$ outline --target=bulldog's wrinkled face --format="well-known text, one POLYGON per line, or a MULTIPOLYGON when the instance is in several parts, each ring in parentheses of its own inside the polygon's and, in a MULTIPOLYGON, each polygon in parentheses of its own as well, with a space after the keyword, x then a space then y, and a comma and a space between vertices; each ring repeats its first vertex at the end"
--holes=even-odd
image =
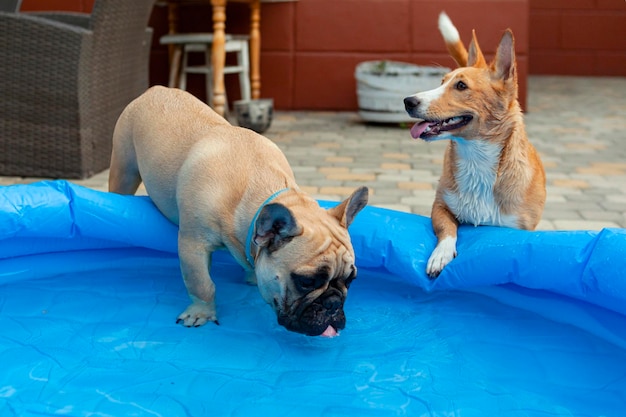
POLYGON ((331 279, 328 268, 322 267, 312 275, 303 275, 292 273, 291 278, 297 292, 302 294, 301 298, 293 300, 291 304, 282 307, 282 312, 287 311, 291 308, 297 307, 295 314, 285 314, 277 316, 279 323, 290 330, 313 336, 323 334, 331 336, 336 334, 345 327, 346 319, 343 308, 349 286, 356 277, 356 268, 352 266, 350 274, 346 276, 342 275, 331 279))
POLYGON ((292 331, 312 336, 334 336, 346 326, 344 305, 350 284, 356 277, 356 269, 351 247, 329 245, 320 253, 320 247, 311 248, 306 245, 296 249, 302 239, 295 238, 279 251, 260 257, 257 261, 256 276, 260 292, 265 301, 273 308, 277 316, 279 324, 292 331), (300 259, 307 258, 306 254, 317 254, 301 264, 294 264, 291 252, 298 252, 300 259), (286 247, 293 245, 293 249, 286 247))
POLYGON ((255 273, 258 287, 263 298, 275 311, 279 323, 288 330, 313 336, 334 336, 346 326, 344 306, 349 286, 356 277, 355 256, 347 228, 355 216, 367 203, 367 189, 363 187, 356 190, 350 198, 333 208, 324 211, 314 200, 297 202, 284 198, 289 207, 278 203, 267 205, 261 212, 257 221, 254 242, 258 248, 255 263, 255 273))

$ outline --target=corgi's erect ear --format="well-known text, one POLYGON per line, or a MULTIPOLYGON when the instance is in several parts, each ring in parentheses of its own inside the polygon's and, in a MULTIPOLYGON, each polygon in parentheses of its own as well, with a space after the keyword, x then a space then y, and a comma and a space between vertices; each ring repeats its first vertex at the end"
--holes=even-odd
POLYGON ((494 64, 494 72, 495 76, 504 81, 506 81, 510 79, 515 80, 517 76, 516 71, 516 64, 514 48, 514 38, 511 30, 507 29, 503 35, 497 50, 494 64))
POLYGON ((478 44, 475 31, 473 29, 472 34, 472 40, 469 46, 467 66, 471 66, 481 68, 487 66, 486 61, 482 52, 478 44))

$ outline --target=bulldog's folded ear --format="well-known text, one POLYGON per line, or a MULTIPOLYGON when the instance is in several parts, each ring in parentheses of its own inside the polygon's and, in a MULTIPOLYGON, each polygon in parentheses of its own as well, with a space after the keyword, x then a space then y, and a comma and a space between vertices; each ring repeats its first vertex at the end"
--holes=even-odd
POLYGON ((328 213, 338 219, 341 225, 346 228, 351 224, 355 216, 367 205, 368 199, 368 187, 360 187, 354 191, 350 197, 337 206, 328 210, 328 213))
POLYGON ((272 203, 263 207, 256 221, 255 230, 254 243, 260 247, 267 247, 270 251, 274 251, 297 235, 301 234, 301 228, 297 223, 291 211, 281 204, 277 203, 272 203))

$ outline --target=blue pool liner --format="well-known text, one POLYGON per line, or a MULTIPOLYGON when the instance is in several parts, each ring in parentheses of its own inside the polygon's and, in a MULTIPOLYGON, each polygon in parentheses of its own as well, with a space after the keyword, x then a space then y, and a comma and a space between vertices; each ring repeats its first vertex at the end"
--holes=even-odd
MULTIPOLYGON (((218 287, 218 312, 222 325, 188 329, 173 323, 188 301, 178 270, 177 228, 160 214, 148 197, 123 196, 97 191, 60 180, 0 188, 0 345, 4 370, 0 384, 0 415, 271 415, 582 416, 622 416, 626 405, 626 231, 620 228, 597 231, 522 231, 505 228, 464 226, 459 229, 458 255, 434 282, 425 275, 426 262, 436 243, 429 217, 370 207, 363 209, 350 228, 360 274, 346 302, 347 328, 335 339, 310 338, 288 332, 278 326, 270 308, 264 305, 254 288, 243 284, 243 272, 226 251, 216 254, 213 275, 218 287), (537 365, 535 356, 527 365, 508 356, 518 348, 497 346, 507 333, 520 343, 528 339, 519 356, 532 352, 559 369, 557 376, 540 373, 526 380, 518 375, 537 365), (570 370, 580 360, 590 364, 588 369, 570 370), (466 331, 474 325, 481 340, 466 331), (438 369, 436 381, 427 371, 438 369), (511 330, 509 323, 527 323, 511 330), (549 387, 536 390, 539 381, 549 387), (457 350, 441 345, 443 339, 457 350)), ((337 203, 319 202, 327 208, 337 203)))
MULTIPOLYGON (((359 267, 387 272, 427 290, 459 289, 512 283, 527 288, 544 290, 596 304, 626 315, 626 231, 622 229, 604 229, 600 231, 525 231, 506 228, 462 226, 459 231, 458 256, 442 273, 439 280, 430 281, 425 273, 426 262, 436 243, 429 218, 380 208, 367 207, 355 220, 350 231, 359 267)), ((45 182, 4 187, 0 196, 0 259, 36 254, 74 250, 132 247, 146 248, 175 254, 177 250, 177 227, 161 215, 148 197, 132 197, 100 192, 64 181, 45 182)), ((321 201, 321 206, 330 207, 336 203, 321 201)), ((4 274, 5 282, 12 278, 4 274)))

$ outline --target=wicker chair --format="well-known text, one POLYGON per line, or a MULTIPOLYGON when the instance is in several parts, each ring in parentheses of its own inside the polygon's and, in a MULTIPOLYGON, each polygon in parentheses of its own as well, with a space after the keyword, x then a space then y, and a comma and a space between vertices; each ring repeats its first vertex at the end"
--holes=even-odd
POLYGON ((0 13, 0 175, 60 178, 86 178, 109 167, 112 132, 117 119, 124 107, 148 87, 148 69, 152 29, 147 27, 154 0, 96 0, 91 14, 50 12, 32 13, 0 13))

